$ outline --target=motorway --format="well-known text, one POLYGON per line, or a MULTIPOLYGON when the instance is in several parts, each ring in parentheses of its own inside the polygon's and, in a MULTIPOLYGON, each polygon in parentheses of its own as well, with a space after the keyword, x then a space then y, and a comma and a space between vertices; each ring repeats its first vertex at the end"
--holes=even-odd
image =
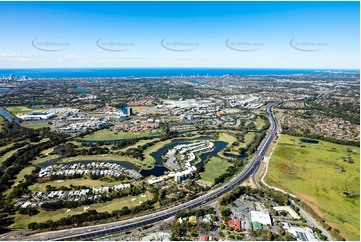
POLYGON ((270 126, 268 132, 268 133, 259 146, 254 156, 251 160, 240 173, 223 186, 211 191, 206 194, 188 202, 154 213, 126 220, 104 224, 70 229, 40 233, 26 238, 28 240, 90 240, 106 236, 112 234, 116 234, 165 220, 173 216, 177 212, 187 208, 195 208, 218 198, 225 193, 230 191, 256 173, 259 168, 264 156, 277 133, 278 125, 277 121, 273 114, 272 109, 275 103, 271 103, 267 105, 266 109, 269 115, 270 126))

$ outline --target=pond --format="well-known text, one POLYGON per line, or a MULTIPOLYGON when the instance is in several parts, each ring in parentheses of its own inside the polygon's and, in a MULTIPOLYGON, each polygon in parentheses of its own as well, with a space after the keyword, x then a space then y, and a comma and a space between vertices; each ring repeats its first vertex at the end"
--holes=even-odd
POLYGON ((86 93, 86 90, 82 88, 77 87, 76 90, 77 92, 82 93, 86 93))
POLYGON ((187 130, 185 131, 179 131, 178 130, 177 135, 187 134, 185 133, 194 132, 198 130, 187 130))
POLYGON ((306 139, 300 139, 301 142, 311 144, 316 144, 320 142, 316 140, 306 139))
POLYGON ((248 155, 249 154, 245 153, 242 155, 238 155, 230 153, 223 153, 224 156, 237 159, 243 159, 248 157, 248 155))

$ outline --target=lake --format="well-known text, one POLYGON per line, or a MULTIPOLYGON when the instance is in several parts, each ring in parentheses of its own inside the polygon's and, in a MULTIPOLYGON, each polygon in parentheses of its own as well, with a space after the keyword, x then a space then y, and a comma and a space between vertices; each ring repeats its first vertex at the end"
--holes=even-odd
POLYGON ((300 139, 301 142, 311 144, 316 144, 320 142, 316 140, 306 139, 300 139))

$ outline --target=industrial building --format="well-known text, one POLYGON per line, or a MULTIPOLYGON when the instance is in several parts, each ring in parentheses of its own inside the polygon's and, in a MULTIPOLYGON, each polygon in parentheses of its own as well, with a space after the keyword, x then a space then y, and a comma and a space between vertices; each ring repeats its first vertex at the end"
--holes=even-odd
POLYGON ((285 211, 289 213, 292 217, 292 218, 296 219, 300 219, 301 217, 289 206, 277 206, 279 207, 274 207, 272 208, 276 211, 285 211))
POLYGON ((272 225, 272 223, 268 210, 265 210, 261 211, 250 211, 251 219, 251 221, 252 223, 257 222, 263 225, 272 225))
POLYGON ((312 229, 311 229, 307 227, 296 227, 292 226, 288 228, 287 231, 292 234, 297 241, 318 241, 315 237, 313 233, 312 229))
POLYGON ((57 116, 57 114, 55 113, 37 113, 33 112, 35 113, 23 115, 19 115, 19 119, 20 118, 27 121, 32 120, 46 120, 51 119, 57 116))

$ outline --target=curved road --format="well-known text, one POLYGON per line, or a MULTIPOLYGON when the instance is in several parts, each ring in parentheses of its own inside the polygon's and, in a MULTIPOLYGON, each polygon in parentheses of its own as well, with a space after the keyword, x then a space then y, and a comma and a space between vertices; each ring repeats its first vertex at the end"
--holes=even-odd
POLYGON ((266 109, 269 115, 269 119, 270 123, 269 132, 261 143, 253 158, 245 167, 242 171, 225 185, 195 199, 168 209, 151 214, 126 220, 110 223, 84 227, 40 233, 26 238, 26 239, 31 240, 90 240, 112 234, 116 234, 164 220, 174 216, 175 213, 184 209, 198 207, 202 205, 218 198, 243 182, 251 176, 255 174, 259 168, 263 158, 277 132, 277 121, 273 114, 272 108, 276 103, 271 103, 267 105, 266 109))

